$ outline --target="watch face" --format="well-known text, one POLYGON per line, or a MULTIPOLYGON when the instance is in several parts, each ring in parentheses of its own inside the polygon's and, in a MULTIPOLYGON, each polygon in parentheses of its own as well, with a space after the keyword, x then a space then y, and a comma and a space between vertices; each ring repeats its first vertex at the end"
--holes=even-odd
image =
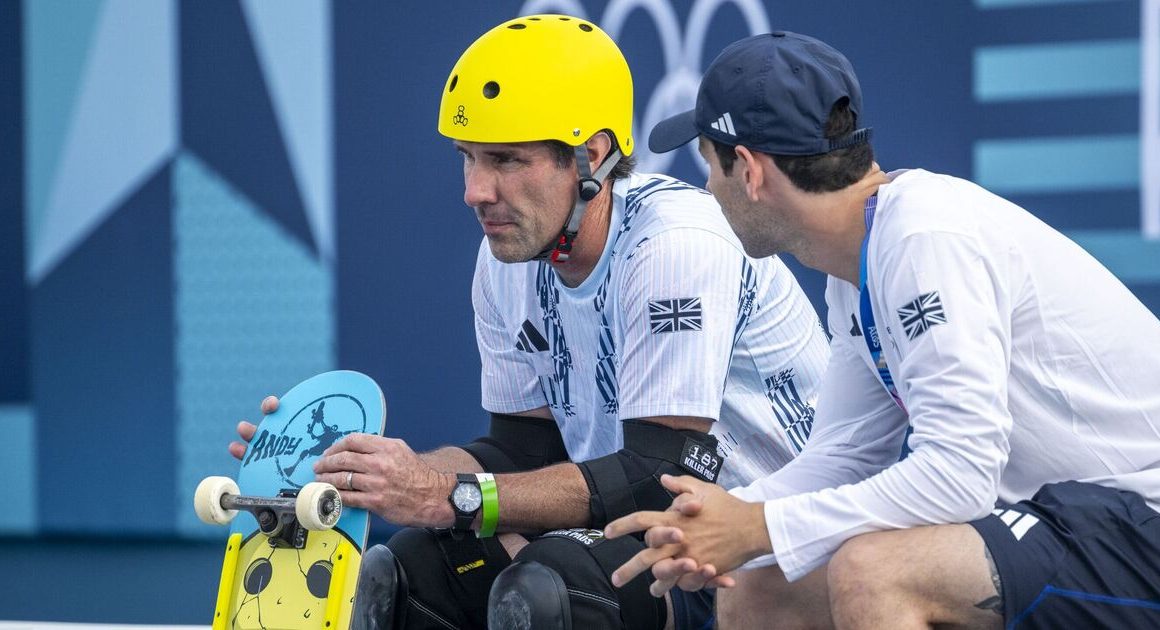
POLYGON ((462 512, 472 512, 478 509, 482 502, 482 495, 480 489, 477 485, 468 483, 460 483, 454 490, 452 494, 452 500, 455 506, 462 512))

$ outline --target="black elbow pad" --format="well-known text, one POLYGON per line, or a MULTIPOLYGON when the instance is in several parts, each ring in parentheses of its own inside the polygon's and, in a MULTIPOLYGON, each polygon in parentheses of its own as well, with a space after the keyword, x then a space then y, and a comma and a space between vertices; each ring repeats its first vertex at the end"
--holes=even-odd
POLYGON ((558 427, 553 420, 492 413, 489 434, 461 447, 473 456, 488 473, 506 473, 532 470, 568 460, 568 454, 558 427))
POLYGON ((625 420, 624 425, 624 448, 613 454, 578 464, 586 480, 590 494, 590 527, 602 527, 612 520, 639 510, 664 510, 670 506, 673 495, 659 482, 662 474, 681 475, 690 474, 708 482, 715 482, 724 462, 724 456, 718 452, 717 438, 711 434, 690 430, 678 430, 656 424, 635 420, 625 420))

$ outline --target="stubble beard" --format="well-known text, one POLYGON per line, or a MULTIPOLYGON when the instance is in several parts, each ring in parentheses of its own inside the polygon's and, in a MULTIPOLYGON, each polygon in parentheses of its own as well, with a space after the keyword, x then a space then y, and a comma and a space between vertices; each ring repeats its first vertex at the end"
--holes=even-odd
MULTIPOLYGON (((549 227, 546 222, 551 219, 534 210, 525 212, 519 208, 509 206, 507 212, 500 215, 512 217, 515 229, 494 235, 487 235, 488 243, 493 256, 502 263, 517 263, 530 261, 543 252, 555 246, 563 226, 563 218, 560 225, 549 227)), ((533 200, 520 208, 541 208, 547 205, 543 200, 533 200)), ((482 221, 484 215, 477 208, 477 214, 482 221)))
POLYGON ((740 242, 747 256, 755 259, 768 257, 782 252, 784 244, 781 240, 783 236, 774 226, 764 225, 753 208, 745 207, 742 212, 726 210, 723 204, 723 210, 730 227, 740 242))
POLYGON ((530 261, 552 245, 554 241, 550 239, 545 242, 538 242, 533 233, 537 230, 526 230, 521 226, 516 233, 503 236, 487 236, 489 247, 493 256, 502 263, 518 263, 530 261))

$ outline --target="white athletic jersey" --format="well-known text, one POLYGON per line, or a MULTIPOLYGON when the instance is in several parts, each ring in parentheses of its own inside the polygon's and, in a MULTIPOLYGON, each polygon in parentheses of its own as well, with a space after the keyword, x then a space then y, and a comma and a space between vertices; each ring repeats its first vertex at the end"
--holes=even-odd
POLYGON ((589 277, 576 288, 565 287, 549 264, 538 262, 504 264, 493 258, 485 238, 479 250, 473 288, 477 338, 482 362, 482 407, 493 413, 513 413, 549 406, 573 461, 585 461, 615 452, 623 443, 620 420, 667 415, 711 418, 726 461, 717 482, 727 487, 743 484, 780 468, 801 450, 811 429, 817 388, 828 357, 827 341, 816 313, 789 270, 777 259, 754 261, 747 258, 711 194, 664 176, 636 174, 614 182, 610 231, 603 255, 589 277))
POLYGON ((813 434, 807 448, 791 465, 734 493, 749 500, 766 500, 765 517, 774 553, 751 564, 778 562, 788 578, 795 579, 824 564, 845 540, 865 532, 933 524, 962 523, 985 516, 998 498, 1007 503, 1029 498, 1045 483, 1076 479, 1141 493, 1153 508, 1160 507, 1160 323, 1115 277, 1078 246, 1019 207, 961 179, 915 170, 891 173, 892 182, 880 188, 867 253, 867 275, 873 315, 886 363, 913 426, 908 457, 897 463, 909 418, 884 389, 862 333, 858 287, 831 276, 827 290, 832 354, 820 395, 813 434))

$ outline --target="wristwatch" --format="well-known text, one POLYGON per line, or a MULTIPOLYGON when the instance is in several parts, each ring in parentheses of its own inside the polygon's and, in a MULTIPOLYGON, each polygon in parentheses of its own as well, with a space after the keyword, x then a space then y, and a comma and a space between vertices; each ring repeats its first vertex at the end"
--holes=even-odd
POLYGON ((462 531, 470 531, 473 522, 483 503, 483 495, 480 487, 480 483, 475 474, 467 473, 458 473, 456 485, 448 498, 455 513, 454 529, 462 531))

